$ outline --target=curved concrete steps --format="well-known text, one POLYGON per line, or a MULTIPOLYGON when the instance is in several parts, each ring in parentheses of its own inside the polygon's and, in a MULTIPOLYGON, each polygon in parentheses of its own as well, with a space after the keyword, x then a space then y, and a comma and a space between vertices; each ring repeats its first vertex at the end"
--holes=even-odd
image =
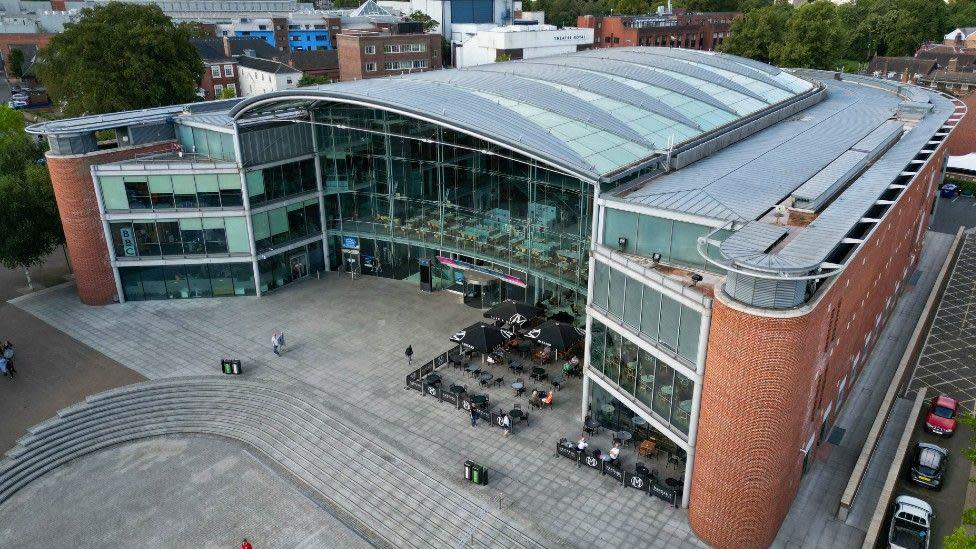
POLYGON ((86 401, 61 410, 56 416, 31 428, 0 463, 0 504, 33 480, 71 460, 106 447, 143 438, 174 434, 206 434, 232 438, 253 447, 316 493, 343 520, 375 544, 396 547, 541 547, 534 536, 523 533, 534 529, 516 517, 502 516, 391 452, 367 436, 351 428, 307 395, 279 383, 214 376, 160 380, 132 385, 88 397, 86 401))

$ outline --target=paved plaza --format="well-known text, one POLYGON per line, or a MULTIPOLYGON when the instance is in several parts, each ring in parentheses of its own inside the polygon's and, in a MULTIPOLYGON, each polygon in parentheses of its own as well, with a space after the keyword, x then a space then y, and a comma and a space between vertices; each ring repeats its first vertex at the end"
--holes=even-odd
POLYGON ((32 482, 4 505, 0 531, 2 546, 26 549, 60 547, 174 547, 177 540, 182 547, 223 548, 238 546, 242 537, 248 537, 256 547, 323 547, 364 548, 370 545, 235 442, 222 438, 188 436, 155 438, 114 447, 82 457, 32 482))
MULTIPOLYGON (((221 358, 241 358, 246 377, 305 384, 319 392, 331 407, 342 410, 341 421, 457 490, 492 512, 530 526, 545 546, 703 547, 688 527, 686 511, 635 490, 628 490, 553 453, 558 438, 579 435, 580 379, 572 379, 556 397, 555 410, 534 413, 530 426, 505 439, 500 430, 483 424, 473 430, 464 414, 403 388, 408 368, 402 351, 409 343, 415 350, 414 367, 451 347, 450 334, 482 318, 480 311, 461 305, 456 295, 445 293, 425 294, 409 283, 370 277, 354 280, 330 273, 321 280, 310 280, 262 298, 206 299, 90 307, 79 304, 72 287, 66 286, 16 300, 17 305, 150 379, 218 373, 221 358), (460 483, 463 462, 470 458, 489 467, 491 483, 487 488, 460 483), (288 347, 280 359, 270 352, 270 334, 273 329, 285 330, 288 347)), ((492 396, 492 407, 507 407, 516 402, 512 394, 492 396)), ((624 452, 624 465, 633 466, 633 449, 624 452)))

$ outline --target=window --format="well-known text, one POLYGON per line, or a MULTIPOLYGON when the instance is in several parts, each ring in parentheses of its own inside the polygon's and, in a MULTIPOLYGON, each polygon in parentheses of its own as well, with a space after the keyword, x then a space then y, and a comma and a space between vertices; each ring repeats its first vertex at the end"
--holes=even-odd
POLYGON ((214 87, 214 92, 215 96, 219 96, 222 94, 223 90, 223 85, 219 84, 215 84, 214 87))
POLYGON ((399 53, 401 50, 401 45, 397 44, 388 44, 384 46, 384 52, 387 53, 399 53))
POLYGON ((298 35, 294 35, 289 38, 293 41, 298 41, 302 38, 298 35))
POLYGON ((221 76, 220 66, 214 65, 212 66, 211 67, 212 77, 215 78, 220 78, 221 76))
POLYGON ((324 41, 328 40, 328 36, 326 35, 315 35, 315 40, 318 41, 324 41))
POLYGON ((224 65, 224 75, 227 77, 233 77, 234 75, 234 70, 233 65, 224 65))
POLYGON ((376 67, 376 63, 374 62, 367 62, 365 65, 367 73, 368 72, 374 72, 377 70, 376 67))
POLYGON ((364 50, 366 55, 367 54, 374 54, 376 53, 376 49, 375 45, 367 45, 364 50))
POLYGON ((235 97, 237 95, 236 84, 232 83, 228 83, 226 87, 233 92, 235 97))
POLYGON ((291 78, 287 78, 286 81, 286 83, 290 85, 291 84, 293 83, 293 79, 291 78))

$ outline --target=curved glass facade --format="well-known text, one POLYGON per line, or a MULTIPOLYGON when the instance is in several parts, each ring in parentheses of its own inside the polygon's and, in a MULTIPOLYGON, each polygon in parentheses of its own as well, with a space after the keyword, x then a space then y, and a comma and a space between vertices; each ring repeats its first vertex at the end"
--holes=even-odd
POLYGON ((519 289, 508 288, 507 296, 536 301, 560 294, 559 301, 572 301, 572 313, 582 316, 585 300, 592 200, 592 184, 547 169, 538 163, 484 141, 429 123, 373 109, 333 104, 313 109, 325 195, 325 210, 329 233, 335 236, 355 236, 363 240, 397 244, 391 254, 376 253, 376 261, 392 263, 406 261, 409 265, 390 265, 386 272, 411 272, 418 257, 453 253, 527 281, 528 293, 518 296, 519 289), (398 257, 397 246, 406 251, 398 257), (410 247, 424 250, 410 253, 410 247))

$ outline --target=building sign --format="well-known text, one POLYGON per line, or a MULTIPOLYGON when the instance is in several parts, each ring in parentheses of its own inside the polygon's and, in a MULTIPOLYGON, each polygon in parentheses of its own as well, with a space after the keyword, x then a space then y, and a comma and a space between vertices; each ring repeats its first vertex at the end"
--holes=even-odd
POLYGON ((472 264, 464 261, 452 259, 438 255, 437 259, 439 263, 452 267, 456 269, 473 271, 488 275, 502 280, 510 284, 523 288, 527 286, 525 281, 516 277, 491 269, 485 267, 472 264))
POLYGON ((589 37, 585 34, 573 34, 569 35, 561 35, 553 36, 553 41, 581 40, 588 40, 589 37))
POLYGON ((356 237, 352 237, 346 236, 342 238, 342 247, 345 249, 359 249, 360 245, 359 244, 359 239, 356 237))
POLYGON ((133 257, 137 255, 136 246, 133 229, 130 227, 120 227, 120 234, 124 255, 128 257, 133 257))

